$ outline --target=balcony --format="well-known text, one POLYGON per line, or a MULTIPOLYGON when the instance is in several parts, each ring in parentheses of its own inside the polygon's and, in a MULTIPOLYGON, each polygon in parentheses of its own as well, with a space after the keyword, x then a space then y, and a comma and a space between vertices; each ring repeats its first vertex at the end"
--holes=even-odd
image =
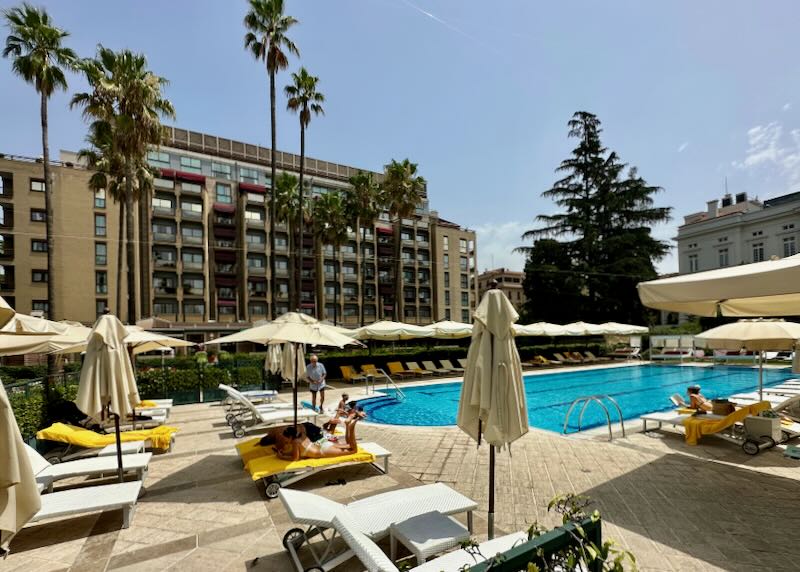
POLYGON ((183 244, 194 244, 199 245, 203 244, 203 236, 186 235, 182 235, 182 240, 183 244))
POLYGON ((215 273, 226 274, 235 274, 237 270, 236 264, 226 264, 222 263, 220 264, 216 264, 215 269, 215 273))
POLYGON ((430 244, 428 240, 423 240, 417 239, 416 244, 418 248, 429 248, 430 244))
POLYGON ((184 285, 183 288, 183 295, 191 297, 202 297, 204 294, 204 288, 194 288, 184 285))
POLYGON ((13 278, 6 277, 0 279, 0 291, 7 291, 15 289, 15 282, 13 278))
POLYGON ((255 218, 245 218, 247 228, 261 228, 263 229, 265 225, 265 221, 261 219, 255 218))
POLYGON ((274 230, 277 231, 281 231, 286 232, 288 229, 287 224, 284 222, 279 222, 274 225, 274 230))
POLYGON ((192 262, 182 261, 182 268, 184 271, 191 270, 202 270, 204 267, 204 262, 192 262))
POLYGON ((255 204, 265 204, 265 195, 263 194, 248 192, 247 195, 247 202, 255 204))
POLYGON ((157 216, 174 217, 175 213, 175 208, 171 207, 154 206, 152 209, 153 213, 153 216, 157 216))
POLYGON ((334 271, 325 269, 324 276, 327 279, 334 279, 336 278, 336 274, 334 271))
POLYGON ((252 266, 248 266, 248 273, 251 275, 258 276, 262 276, 266 275, 266 268, 262 266, 263 267, 252 266))
POLYGON ((160 295, 177 295, 177 286, 154 286, 153 290, 155 294, 160 295))
POLYGON ((278 291, 276 294, 276 300, 288 300, 289 296, 289 293, 284 291, 278 291))
POLYGON ((7 247, 0 248, 0 260, 9 260, 14 258, 14 248, 6 246, 7 247))
POLYGON ((357 252, 342 252, 342 255, 343 259, 348 260, 356 260, 357 256, 357 252))
POLYGON ((278 277, 287 277, 289 273, 287 268, 283 268, 277 267, 275 273, 277 278, 278 277))
POLYGON ((363 300, 367 302, 374 302, 376 297, 374 293, 370 294, 366 294, 363 296, 363 300))
POLYGON ((248 251, 259 252, 264 252, 266 249, 266 243, 262 242, 248 242, 247 247, 248 251))
POLYGON ((288 250, 288 245, 286 244, 280 244, 280 243, 275 245, 275 252, 278 253, 286 253, 288 250))
POLYGON ((411 238, 403 238, 401 241, 402 246, 413 246, 417 243, 411 238))
POLYGON ((202 186, 197 184, 187 183, 181 183, 181 187, 180 191, 183 193, 195 195, 200 195, 202 192, 202 186))
POLYGON ((418 259, 417 262, 418 267, 424 267, 426 268, 430 266, 430 260, 428 259, 418 259))
POLYGON ((157 268, 176 268, 178 262, 174 259, 164 259, 154 258, 154 266, 157 268))
POLYGON ((181 215, 182 219, 187 220, 202 220, 203 215, 202 211, 198 211, 185 209, 181 209, 181 215))
POLYGON ((235 226, 235 219, 231 217, 215 216, 213 218, 213 223, 216 225, 231 226, 235 226))
POLYGON ((172 244, 175 244, 176 240, 176 235, 172 233, 167 233, 153 232, 153 238, 154 242, 164 242, 172 244))
POLYGON ((234 240, 214 239, 214 246, 217 248, 231 249, 236 248, 236 244, 234 240))

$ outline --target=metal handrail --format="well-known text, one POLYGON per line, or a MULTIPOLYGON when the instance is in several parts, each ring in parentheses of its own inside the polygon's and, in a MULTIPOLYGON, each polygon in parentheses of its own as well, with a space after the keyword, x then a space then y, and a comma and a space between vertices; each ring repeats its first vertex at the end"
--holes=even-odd
MULTIPOLYGON (((382 368, 377 368, 377 371, 383 375, 386 381, 386 388, 388 389, 390 384, 396 390, 397 394, 401 399, 405 399, 405 395, 400 388, 389 375, 389 374, 385 372, 382 368)), ((373 377, 373 392, 374 390, 374 375, 373 377)))
POLYGON ((566 434, 570 417, 574 409, 579 403, 583 404, 580 411, 578 423, 578 432, 582 431, 582 421, 585 411, 590 403, 595 402, 602 408, 606 418, 609 436, 609 441, 613 441, 612 420, 608 408, 602 401, 608 399, 617 411, 619 421, 622 431, 622 437, 626 436, 623 417, 621 409, 617 401, 609 395, 591 395, 576 398, 572 403, 569 408, 563 425, 562 434, 566 434))

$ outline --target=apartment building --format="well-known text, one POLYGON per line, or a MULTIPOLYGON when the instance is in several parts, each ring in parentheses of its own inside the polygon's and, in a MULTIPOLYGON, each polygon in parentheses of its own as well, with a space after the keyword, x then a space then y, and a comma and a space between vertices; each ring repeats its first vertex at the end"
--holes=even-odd
POLYGON ((523 290, 524 272, 513 271, 506 268, 498 268, 485 271, 478 276, 478 289, 479 299, 482 298, 484 293, 490 288, 492 281, 497 281, 497 288, 503 291, 518 311, 522 308, 525 302, 525 296, 523 290))
MULTIPOLYGON (((142 202, 136 214, 137 266, 140 270, 136 301, 139 315, 171 324, 172 330, 213 331, 268 318, 273 303, 278 314, 289 311, 289 238, 286 224, 276 224, 276 252, 270 252, 267 198, 270 149, 171 127, 166 144, 148 153, 148 161, 158 172, 151 198, 142 202), (276 276, 270 276, 269 259, 275 254, 276 276), (276 280, 277 299, 271 300, 270 281, 276 280)), ((57 258, 55 271, 58 287, 55 318, 91 322, 106 305, 116 311, 116 278, 118 205, 88 190, 89 172, 81 168, 74 153, 62 152, 60 162, 54 163, 57 258)), ((318 304, 324 304, 325 318, 346 326, 358 326, 363 305, 364 320, 394 319, 395 269, 394 228, 386 212, 363 232, 348 231, 348 240, 337 253, 327 244, 320 259, 314 259, 312 235, 303 235, 301 243, 304 252, 300 310, 316 316, 318 304), (324 301, 315 300, 315 277, 324 276, 324 301)), ((401 221, 403 288, 400 321, 423 324, 447 317, 468 321, 477 299, 474 276, 476 256, 475 233, 440 217, 429 209, 427 195, 414 217, 401 221)), ((2 251, 0 293, 24 312, 39 309, 46 313, 46 276, 33 271, 48 271, 40 242, 31 243, 31 256, 20 256, 20 241, 42 241, 45 223, 37 221, 43 206, 41 163, 17 157, 0 158, 3 187, 0 197, 2 251)), ((306 157, 306 197, 344 189, 358 169, 306 157)), ((300 157, 277 151, 278 172, 297 173, 300 157)))
POLYGON ((746 192, 708 201, 706 210, 686 215, 676 238, 678 246, 679 273, 683 274, 767 260, 774 257, 783 258, 797 253, 800 227, 800 191, 763 201, 748 199, 746 192))

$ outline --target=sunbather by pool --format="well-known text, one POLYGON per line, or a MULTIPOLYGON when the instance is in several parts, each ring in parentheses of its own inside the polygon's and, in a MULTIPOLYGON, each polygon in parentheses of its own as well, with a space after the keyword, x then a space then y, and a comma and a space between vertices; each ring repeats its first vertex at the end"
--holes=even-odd
POLYGON ((712 411, 712 402, 700 393, 701 389, 699 385, 694 385, 687 388, 687 393, 690 399, 689 403, 689 407, 693 409, 705 411, 712 411))
POLYGON ((283 437, 292 441, 292 452, 287 454, 282 450, 278 450, 278 456, 284 459, 297 461, 303 458, 323 458, 347 455, 357 452, 358 448, 355 435, 355 424, 366 415, 362 411, 356 411, 345 421, 346 429, 346 444, 339 444, 324 438, 314 442, 309 437, 304 427, 300 426, 296 428, 292 426, 286 428, 283 433, 283 437))

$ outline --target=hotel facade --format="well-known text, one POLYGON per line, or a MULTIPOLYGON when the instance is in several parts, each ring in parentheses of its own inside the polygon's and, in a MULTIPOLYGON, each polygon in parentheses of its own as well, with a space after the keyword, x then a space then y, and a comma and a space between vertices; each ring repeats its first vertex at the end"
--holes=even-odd
MULTIPOLYGON (((141 202, 136 214, 137 314, 168 330, 203 332, 234 329, 269 317, 273 303, 277 314, 289 311, 289 239, 287 225, 277 222, 275 252, 270 251, 268 205, 270 149, 178 128, 169 128, 166 144, 148 154, 148 161, 158 172, 151 198, 141 202), (270 276, 270 257, 275 256, 276 276, 270 276), (271 300, 271 280, 277 284, 276 300, 271 300)), ((39 161, 0 154, 0 294, 22 313, 39 312, 51 318, 91 323, 106 306, 116 313, 119 206, 102 192, 95 194, 87 188, 91 173, 80 165, 75 153, 61 151, 60 161, 53 164, 55 268, 47 268, 42 165, 39 161), (55 313, 51 316, 47 301, 47 281, 52 274, 56 281, 55 313)), ((443 319, 469 322, 477 300, 476 233, 444 219, 429 208, 427 194, 414 216, 401 221, 401 250, 403 274, 402 316, 394 316, 395 270, 393 224, 386 212, 362 233, 350 228, 347 242, 337 251, 325 244, 322 259, 315 259, 311 234, 302 237, 303 261, 300 310, 316 316, 318 304, 324 305, 325 318, 351 328, 359 325, 362 307, 366 323, 389 318, 422 325, 443 319), (324 300, 317 300, 315 282, 319 275, 324 279, 324 300)), ((306 157, 307 197, 344 189, 359 169, 306 157)), ((277 172, 298 173, 300 157, 277 151, 277 172)), ((127 293, 124 274, 120 285, 121 313, 125 318, 127 293)))

